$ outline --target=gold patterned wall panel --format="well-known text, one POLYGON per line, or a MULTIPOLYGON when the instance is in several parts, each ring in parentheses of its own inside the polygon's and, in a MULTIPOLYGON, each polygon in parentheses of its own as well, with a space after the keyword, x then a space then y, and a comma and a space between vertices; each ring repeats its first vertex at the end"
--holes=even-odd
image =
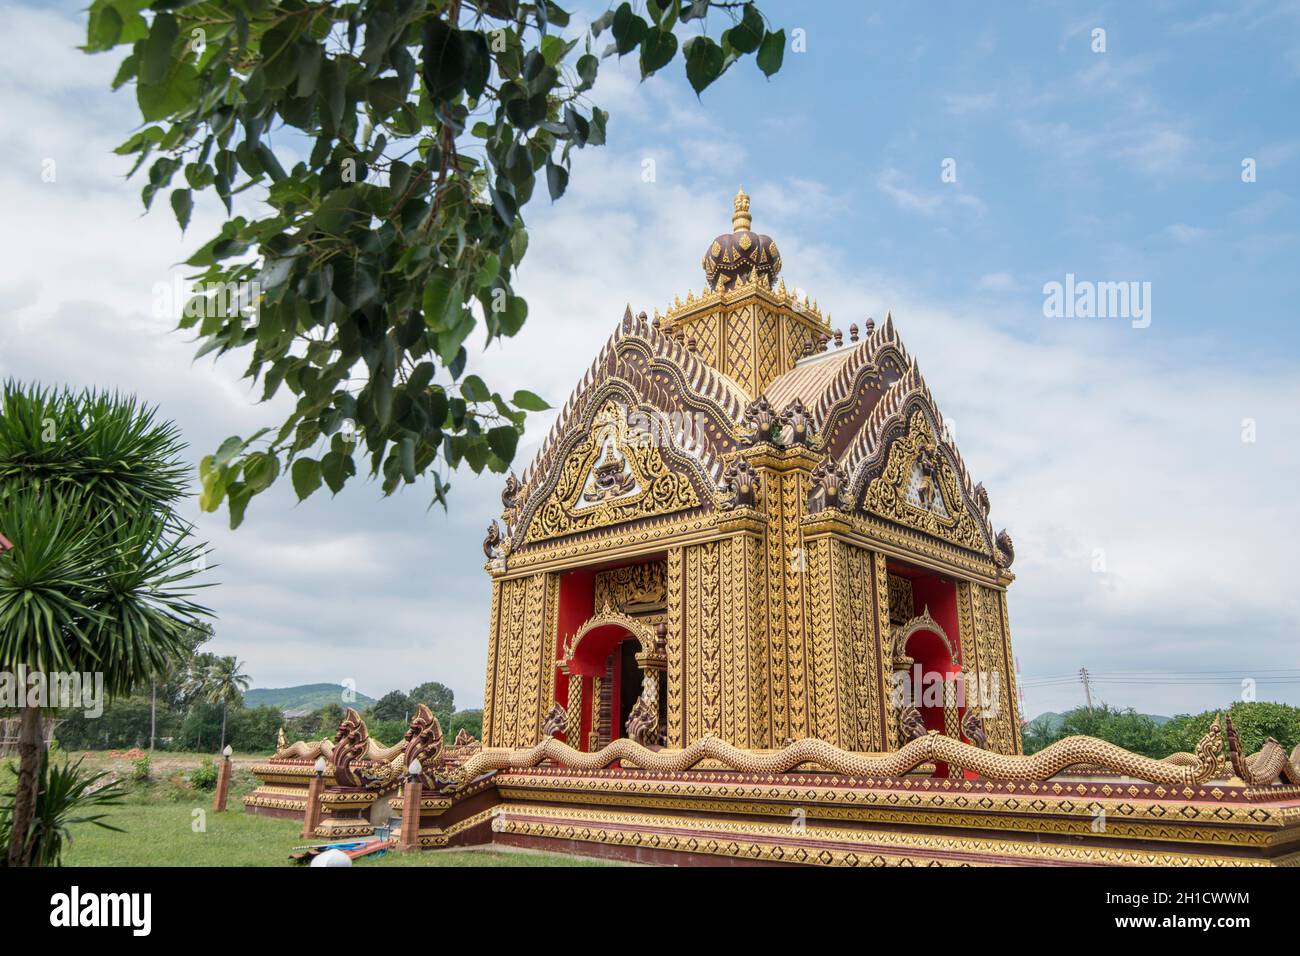
POLYGON ((916 616, 912 582, 909 578, 891 574, 888 579, 890 600, 890 619, 892 624, 897 625, 906 623, 916 616))
POLYGON ((754 305, 731 311, 727 316, 726 327, 725 371, 749 396, 756 396, 761 389, 757 384, 757 379, 754 355, 754 305))
POLYGON ((841 732, 842 702, 839 693, 842 676, 839 672, 837 636, 844 633, 848 622, 842 620, 843 602, 836 602, 836 577, 843 577, 842 544, 829 536, 822 536, 808 543, 808 572, 806 585, 810 642, 810 653, 808 689, 808 717, 811 736, 842 746, 846 745, 841 732))
POLYGON ((885 741, 882 735, 882 709, 884 705, 880 686, 882 651, 877 636, 877 600, 874 587, 874 553, 852 546, 846 546, 846 591, 848 604, 849 640, 852 663, 854 705, 856 718, 855 749, 877 751, 885 750, 885 741))
POLYGON ((892 750, 897 748, 895 729, 896 721, 892 687, 892 647, 889 602, 887 559, 883 553, 871 551, 872 567, 872 580, 875 591, 874 606, 871 610, 878 653, 877 668, 879 675, 879 682, 881 706, 881 750, 892 750))
POLYGON ((667 660, 666 672, 668 697, 667 714, 667 747, 680 748, 685 745, 683 698, 685 667, 683 650, 684 638, 683 630, 685 626, 683 602, 683 548, 673 548, 668 552, 666 568, 666 580, 668 627, 666 652, 667 660))
POLYGON ((990 748, 1000 753, 1020 753, 1019 732, 1010 655, 1003 624, 1003 593, 995 589, 972 584, 970 588, 970 616, 977 667, 979 704, 990 748))
MULTIPOLYGON (((964 680, 965 707, 974 706, 978 713, 978 678, 980 674, 980 666, 975 626, 973 592, 977 586, 965 581, 958 580, 956 584, 956 601, 958 621, 960 659, 964 680)), ((986 736, 991 739, 991 724, 988 718, 981 714, 980 723, 984 728, 986 736)))
MULTIPOLYGON (((679 598, 670 600, 668 619, 681 621, 680 651, 675 649, 671 640, 668 656, 669 688, 669 733, 676 734, 678 725, 685 744, 710 734, 741 747, 768 746, 765 705, 766 684, 763 678, 763 660, 766 654, 762 624, 765 597, 762 585, 763 558, 759 538, 744 532, 721 540, 681 548, 679 598), (675 671, 681 673, 680 686, 674 678, 675 671)), ((669 581, 673 577, 670 557, 669 581)))
POLYGON ((558 589, 554 577, 545 573, 498 582, 493 591, 498 592, 495 633, 489 647, 489 685, 485 691, 485 734, 491 746, 527 746, 540 739, 541 724, 553 696, 554 634, 551 628, 558 589))
POLYGON ((658 560, 596 572, 594 578, 594 606, 597 611, 607 606, 616 612, 626 614, 643 622, 652 629, 658 624, 666 621, 665 609, 667 604, 666 561, 658 560))
POLYGON ((494 580, 492 586, 488 643, 488 652, 486 668, 482 736, 486 743, 494 740, 493 732, 495 724, 494 713, 494 695, 496 684, 497 647, 500 634, 499 629, 500 600, 502 591, 505 586, 502 582, 494 580))
POLYGON ((1007 601, 1007 593, 1003 591, 993 591, 1000 612, 1002 643, 1007 669, 1006 677, 1007 687, 1007 706, 1010 742, 1015 748, 1010 753, 1023 753, 1022 728, 1015 669, 1015 658, 1011 646, 1011 639, 1007 601))
POLYGON ((756 326, 756 349, 755 353, 756 389, 761 392, 777 377, 786 370, 781 361, 779 326, 779 320, 772 311, 756 306, 757 315, 756 326))

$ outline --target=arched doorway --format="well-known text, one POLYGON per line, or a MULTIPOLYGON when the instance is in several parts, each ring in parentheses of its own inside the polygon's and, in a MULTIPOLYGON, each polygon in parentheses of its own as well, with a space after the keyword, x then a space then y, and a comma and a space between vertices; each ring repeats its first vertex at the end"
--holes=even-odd
MULTIPOLYGON (((898 626, 894 635, 895 704, 900 709, 910 704, 919 712, 926 731, 935 731, 956 738, 960 736, 956 676, 960 670, 956 647, 940 624, 931 617, 927 607, 921 614, 898 626)), ((947 775, 948 769, 944 764, 935 768, 938 774, 947 775)))
POLYGON ((649 673, 656 680, 660 680, 659 671, 645 669, 644 663, 655 642, 643 623, 626 615, 613 612, 607 607, 584 624, 567 644, 564 657, 558 665, 569 677, 568 721, 570 745, 580 750, 595 751, 624 734, 628 719, 649 673))

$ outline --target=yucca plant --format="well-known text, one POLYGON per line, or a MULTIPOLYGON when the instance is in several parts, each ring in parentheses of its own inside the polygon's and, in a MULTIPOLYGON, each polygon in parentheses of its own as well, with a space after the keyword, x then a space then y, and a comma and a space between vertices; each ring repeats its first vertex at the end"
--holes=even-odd
MULTIPOLYGON (((0 396, 0 528, 14 546, 0 560, 0 669, 99 673, 110 696, 123 693, 160 672, 186 650, 185 636, 208 611, 192 599, 205 546, 194 542, 175 510, 187 491, 179 430, 132 397, 91 391, 55 390, 9 382, 0 396)), ((19 745, 19 775, 10 814, 9 865, 37 862, 30 834, 40 788, 42 705, 22 708, 19 745)))
MULTIPOLYGON (((93 772, 81 769, 82 760, 51 763, 48 754, 43 754, 38 774, 38 793, 26 842, 26 856, 33 866, 61 866, 63 853, 72 840, 71 826, 83 824, 91 824, 117 832, 123 832, 121 828, 105 822, 108 814, 99 811, 104 808, 120 805, 125 791, 120 781, 108 779, 108 771, 93 772)), ((8 802, 0 806, 0 840, 8 840, 15 792, 3 794, 8 802)))

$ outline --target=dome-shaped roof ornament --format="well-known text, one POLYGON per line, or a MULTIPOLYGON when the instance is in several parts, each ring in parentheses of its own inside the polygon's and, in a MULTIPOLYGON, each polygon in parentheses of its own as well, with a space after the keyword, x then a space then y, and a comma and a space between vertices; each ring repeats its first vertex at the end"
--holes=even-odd
POLYGON ((781 270, 781 259, 775 243, 769 236, 751 232, 750 198, 741 187, 733 201, 733 233, 721 235, 714 239, 703 257, 702 264, 710 289, 728 289, 739 279, 745 279, 753 272, 770 286, 781 270))

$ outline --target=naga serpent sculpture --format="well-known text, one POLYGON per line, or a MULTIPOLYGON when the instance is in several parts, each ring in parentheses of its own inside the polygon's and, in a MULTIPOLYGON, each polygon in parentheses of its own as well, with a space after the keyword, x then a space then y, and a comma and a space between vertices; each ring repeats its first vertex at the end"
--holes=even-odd
POLYGON ((1145 757, 1093 737, 1075 736, 1061 740, 1032 755, 1003 755, 931 731, 890 754, 870 755, 850 752, 813 738, 800 739, 775 752, 743 751, 713 736, 705 736, 681 750, 652 751, 627 738, 618 738, 597 752, 580 752, 551 737, 529 749, 486 749, 465 762, 454 776, 454 786, 461 786, 492 770, 532 768, 547 758, 569 769, 600 770, 616 760, 627 760, 648 771, 674 773, 688 770, 706 759, 720 761, 734 771, 757 774, 784 773, 804 763, 814 763, 838 774, 854 777, 891 777, 903 775, 925 762, 941 761, 990 779, 1018 781, 1043 781, 1074 765, 1087 764, 1126 776, 1166 785, 1185 785, 1204 782, 1223 770, 1221 723, 1218 717, 1192 753, 1159 760, 1145 757))
POLYGON ((1226 722, 1229 753, 1234 773, 1249 786, 1256 787, 1270 786, 1279 782, 1283 777, 1289 784, 1300 784, 1300 744, 1288 756, 1284 747, 1274 737, 1267 738, 1260 750, 1252 755, 1245 755, 1230 716, 1226 722))

